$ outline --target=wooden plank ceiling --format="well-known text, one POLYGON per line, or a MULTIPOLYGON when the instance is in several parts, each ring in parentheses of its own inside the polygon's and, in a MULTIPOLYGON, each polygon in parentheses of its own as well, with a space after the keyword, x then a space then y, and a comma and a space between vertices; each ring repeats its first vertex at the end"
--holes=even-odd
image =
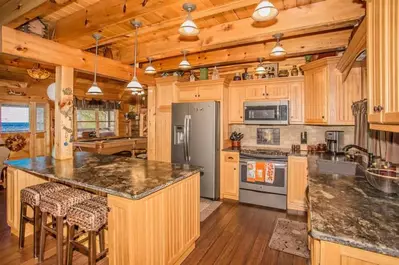
MULTIPOLYGON (((287 49, 288 57, 292 57, 329 51, 342 50, 347 44, 351 29, 366 12, 360 1, 346 0, 270 0, 281 11, 276 20, 266 23, 254 23, 251 16, 254 9, 260 0, 108 0, 74 0, 66 1, 58 0, 65 3, 56 9, 51 9, 39 16, 55 27, 54 41, 84 50, 93 48, 94 42, 92 34, 99 31, 103 36, 99 44, 111 48, 116 59, 128 64, 133 63, 133 43, 134 31, 130 24, 130 20, 135 19, 142 21, 144 26, 139 30, 139 61, 146 63, 148 57, 155 57, 154 65, 161 71, 174 70, 180 59, 180 50, 187 49, 190 53, 188 58, 194 67, 225 64, 229 65, 255 62, 257 57, 266 57, 274 42, 272 35, 279 32, 284 33, 282 44, 287 49), (197 9, 191 15, 201 31, 197 39, 183 39, 177 33, 178 28, 187 15, 181 6, 186 2, 196 3, 197 9), (125 13, 123 7, 126 2, 125 13)), ((0 8, 8 3, 15 0, 0 0, 0 8)))

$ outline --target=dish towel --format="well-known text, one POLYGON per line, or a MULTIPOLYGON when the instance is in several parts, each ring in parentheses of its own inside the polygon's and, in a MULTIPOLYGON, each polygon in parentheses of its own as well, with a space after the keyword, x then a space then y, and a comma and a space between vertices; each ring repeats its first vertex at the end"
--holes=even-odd
POLYGON ((263 162, 256 162, 256 170, 255 181, 258 182, 265 182, 265 163, 263 162))
POLYGON ((265 182, 271 184, 273 184, 275 179, 275 167, 274 163, 265 162, 265 182))
POLYGON ((255 161, 248 161, 247 164, 247 182, 255 182, 256 163, 255 161))

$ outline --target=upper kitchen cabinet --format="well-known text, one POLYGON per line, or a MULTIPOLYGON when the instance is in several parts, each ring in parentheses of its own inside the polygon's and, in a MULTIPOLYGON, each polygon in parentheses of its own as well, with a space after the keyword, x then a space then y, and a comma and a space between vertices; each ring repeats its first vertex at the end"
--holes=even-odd
POLYGON ((352 114, 351 106, 353 102, 360 100, 366 96, 362 94, 362 83, 361 68, 353 68, 343 83, 342 74, 335 68, 340 57, 328 57, 306 64, 301 67, 305 72, 305 124, 333 125, 354 125, 354 120, 352 114))
POLYGON ((303 97, 304 85, 303 76, 299 76, 297 77, 278 78, 268 79, 250 80, 234 81, 230 83, 229 90, 229 123, 233 124, 236 123, 243 123, 243 105, 244 101, 258 101, 260 100, 269 101, 285 99, 289 99, 290 103, 290 124, 303 124, 303 110, 304 106, 303 97))
POLYGON ((223 98, 225 91, 226 93, 228 82, 224 79, 219 79, 217 80, 204 80, 193 82, 179 82, 176 84, 177 88, 177 101, 180 102, 206 101, 214 100, 217 101, 221 101, 223 98))
POLYGON ((371 129, 399 132, 399 29, 399 1, 395 0, 369 0, 367 4, 367 57, 368 93, 369 111, 368 120, 371 125, 371 129))

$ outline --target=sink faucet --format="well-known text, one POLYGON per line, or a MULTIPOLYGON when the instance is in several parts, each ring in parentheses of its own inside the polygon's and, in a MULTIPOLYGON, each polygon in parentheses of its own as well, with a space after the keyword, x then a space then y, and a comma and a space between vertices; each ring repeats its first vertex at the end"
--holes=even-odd
POLYGON ((345 145, 347 146, 343 147, 343 151, 346 153, 349 150, 353 148, 354 149, 356 149, 362 152, 367 155, 368 155, 368 150, 364 148, 357 145, 353 145, 353 144, 351 145, 345 145))

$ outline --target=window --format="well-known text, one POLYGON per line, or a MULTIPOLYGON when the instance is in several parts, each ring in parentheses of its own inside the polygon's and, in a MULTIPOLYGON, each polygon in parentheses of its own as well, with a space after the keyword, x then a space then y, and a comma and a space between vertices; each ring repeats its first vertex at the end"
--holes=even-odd
POLYGON ((1 104, 1 132, 27 132, 30 130, 29 107, 29 105, 19 105, 5 104, 1 104))
POLYGON ((78 138, 86 138, 93 137, 94 134, 101 137, 111 136, 115 135, 115 110, 99 110, 89 109, 91 110, 83 109, 78 109, 77 112, 77 128, 78 138))
POLYGON ((39 132, 44 132, 45 130, 45 107, 43 106, 39 106, 39 104, 36 108, 36 131, 39 132))

